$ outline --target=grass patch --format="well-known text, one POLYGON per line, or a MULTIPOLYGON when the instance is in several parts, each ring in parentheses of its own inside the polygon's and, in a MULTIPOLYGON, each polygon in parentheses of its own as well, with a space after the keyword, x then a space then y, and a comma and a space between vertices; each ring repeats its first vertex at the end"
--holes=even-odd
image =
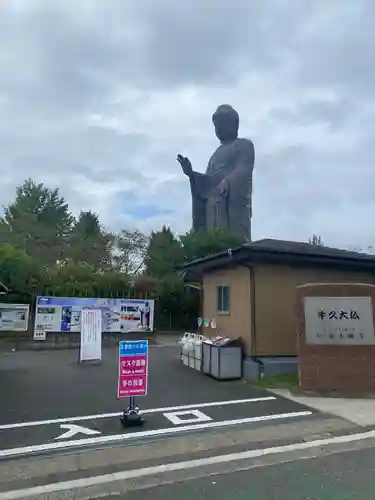
POLYGON ((298 372, 294 373, 287 373, 274 376, 265 377, 261 380, 257 380, 251 381, 251 385, 261 388, 284 389, 291 389, 298 388, 299 384, 298 372))

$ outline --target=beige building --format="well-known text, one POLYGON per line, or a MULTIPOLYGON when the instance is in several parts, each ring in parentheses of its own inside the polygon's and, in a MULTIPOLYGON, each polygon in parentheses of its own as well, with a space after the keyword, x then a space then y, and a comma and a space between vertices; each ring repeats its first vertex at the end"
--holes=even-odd
MULTIPOLYGON (((216 334, 232 337, 241 336, 244 342, 246 355, 252 358, 273 357, 278 356, 288 357, 296 355, 296 323, 295 318, 296 286, 308 283, 366 283, 375 284, 375 256, 303 243, 266 239, 262 239, 232 250, 191 262, 183 266, 186 280, 200 280, 203 285, 203 306, 202 317, 216 320, 216 334)), ((213 330, 209 328, 208 333, 212 335, 213 330)))

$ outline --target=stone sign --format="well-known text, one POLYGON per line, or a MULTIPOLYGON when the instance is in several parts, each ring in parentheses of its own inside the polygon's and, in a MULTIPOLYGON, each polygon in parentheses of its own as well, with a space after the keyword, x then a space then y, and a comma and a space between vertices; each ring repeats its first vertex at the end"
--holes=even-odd
POLYGON ((372 301, 371 297, 304 297, 304 305, 306 336, 306 344, 345 345, 375 345, 375 338, 374 331, 372 301))

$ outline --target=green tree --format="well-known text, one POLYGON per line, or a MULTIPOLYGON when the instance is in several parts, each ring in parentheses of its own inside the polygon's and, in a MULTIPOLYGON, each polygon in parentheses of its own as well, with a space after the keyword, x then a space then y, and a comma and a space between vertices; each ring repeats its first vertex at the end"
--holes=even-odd
POLYGON ((1 279, 4 284, 10 289, 10 293, 6 296, 6 300, 10 301, 31 303, 32 299, 44 280, 44 272, 42 266, 34 259, 21 250, 16 248, 9 244, 0 244, 0 259, 1 279))
POLYGON ((138 230, 133 230, 133 231, 124 229, 114 237, 114 253, 113 258, 116 269, 130 276, 137 275, 143 267, 147 249, 148 241, 148 237, 138 230))
POLYGON ((12 290, 6 300, 31 303, 35 295, 114 297, 147 297, 156 299, 156 324, 163 327, 195 328, 200 305, 200 292, 187 286, 176 270, 178 264, 239 246, 242 242, 238 237, 225 229, 193 232, 178 237, 166 226, 148 236, 140 232, 125 229, 116 235, 110 235, 101 227, 99 217, 91 211, 81 212, 76 220, 70 213, 66 202, 57 189, 50 189, 29 179, 17 189, 15 201, 5 208, 4 215, 0 220, 0 279, 12 290))
POLYGON ((156 232, 151 233, 145 259, 145 270, 146 274, 159 278, 163 278, 175 272, 176 266, 183 261, 183 250, 180 242, 178 238, 177 239, 169 227, 163 226, 161 230, 156 232))
POLYGON ((132 297, 132 283, 129 277, 123 273, 121 273, 116 270, 108 270, 108 271, 98 274, 95 276, 94 295, 96 297, 100 297, 123 298, 132 297))
POLYGON ((16 197, 13 203, 4 209, 4 217, 0 220, 1 241, 8 241, 18 248, 47 265, 52 264, 64 258, 66 250, 67 237, 71 230, 73 218, 68 209, 68 205, 57 189, 51 189, 40 183, 38 184, 29 179, 16 189, 16 197))
POLYGON ((46 290, 46 294, 51 295, 64 296, 93 297, 96 277, 93 267, 86 263, 76 263, 69 261, 56 266, 53 270, 49 269, 49 274, 50 280, 46 290))
POLYGON ((208 256, 228 249, 237 247, 243 244, 243 240, 237 235, 226 229, 216 229, 214 230, 205 230, 191 231, 180 237, 183 249, 184 258, 186 261, 190 261, 208 256))
POLYGON ((309 244, 319 246, 324 246, 321 236, 314 234, 313 234, 311 238, 309 240, 309 244))
POLYGON ((85 212, 81 211, 78 218, 75 222, 69 238, 69 250, 68 255, 71 260, 76 263, 80 263, 85 262, 94 268, 94 270, 107 269, 111 266, 111 254, 112 236, 101 229, 99 218, 96 214, 90 211, 85 212))
POLYGON ((166 276, 162 279, 157 280, 155 291, 156 301, 155 305, 156 315, 156 326, 159 328, 178 328, 191 329, 196 327, 200 308, 200 291, 187 287, 182 278, 177 273, 173 273, 166 276))

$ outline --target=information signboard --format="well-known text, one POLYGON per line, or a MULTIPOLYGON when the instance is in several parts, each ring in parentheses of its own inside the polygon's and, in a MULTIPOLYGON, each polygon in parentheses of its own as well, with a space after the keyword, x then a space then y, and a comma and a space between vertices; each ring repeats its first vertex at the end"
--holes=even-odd
POLYGON ((0 303, 0 331, 26 331, 28 327, 29 309, 29 304, 14 304, 0 303))
POLYGON ((144 396, 147 394, 148 378, 148 340, 144 340, 140 341, 119 341, 119 347, 117 397, 119 398, 138 396, 144 396))
POLYGON ((102 312, 102 326, 103 332, 125 333, 132 331, 141 331, 148 332, 153 331, 154 317, 154 300, 131 299, 89 298, 65 297, 43 297, 39 296, 36 301, 36 306, 34 332, 34 340, 42 339, 44 331, 44 339, 46 332, 81 332, 81 312, 83 308, 100 309, 102 312))
POLYGON ((101 310, 95 309, 83 309, 81 313, 81 328, 80 351, 80 362, 87 361, 102 360, 102 315, 101 310))
POLYGON ((375 345, 374 324, 373 316, 372 301, 370 297, 306 297, 304 300, 306 339, 307 344, 359 345, 375 345))

